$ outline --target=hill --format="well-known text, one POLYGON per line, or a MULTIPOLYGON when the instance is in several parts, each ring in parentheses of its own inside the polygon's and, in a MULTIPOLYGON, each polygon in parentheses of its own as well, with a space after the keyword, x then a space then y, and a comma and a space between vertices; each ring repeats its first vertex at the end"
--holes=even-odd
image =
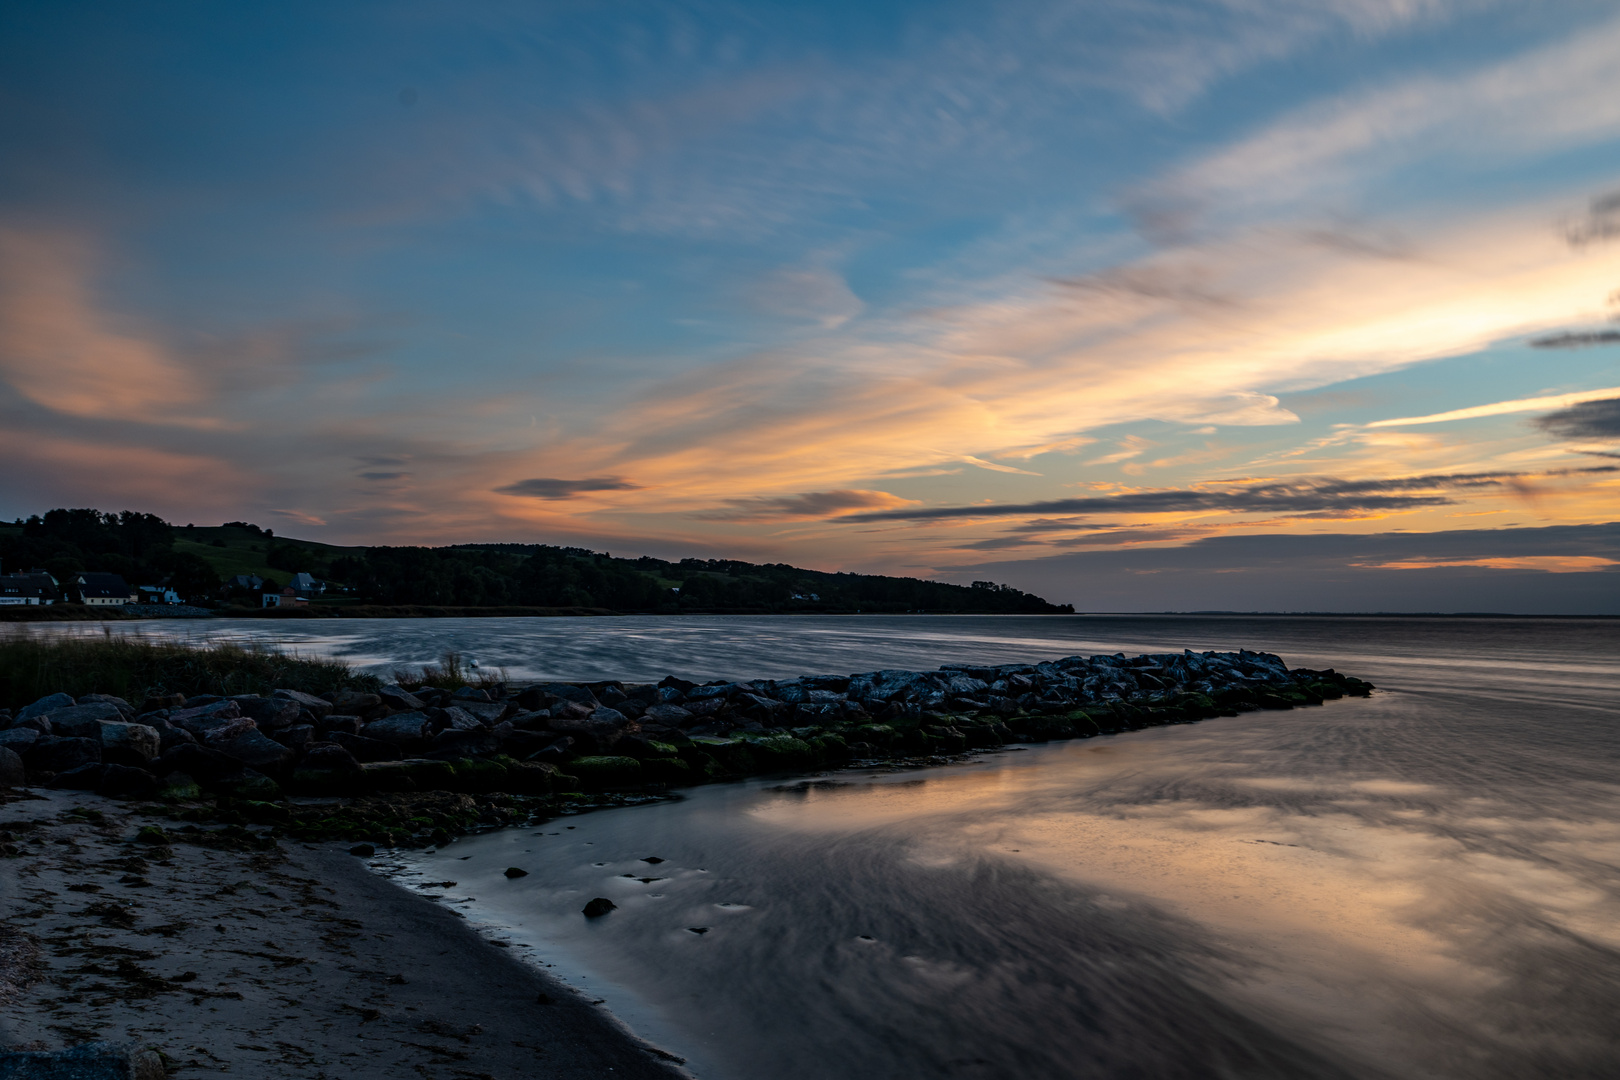
MULTIPOLYGON (((327 596, 316 603, 398 606, 587 608, 626 613, 894 613, 1059 614, 1073 609, 991 581, 964 586, 923 579, 812 570, 784 564, 753 564, 737 560, 626 558, 575 547, 501 543, 425 547, 407 546, 342 547, 282 536, 245 521, 210 527, 172 525, 153 515, 60 509, 0 528, 0 568, 10 571, 42 566, 62 581, 85 569, 119 573, 132 585, 168 583, 193 601, 217 602, 223 582, 248 573, 279 584, 301 571, 331 583, 327 596)), ((255 606, 258 598, 238 593, 235 602, 255 606)))

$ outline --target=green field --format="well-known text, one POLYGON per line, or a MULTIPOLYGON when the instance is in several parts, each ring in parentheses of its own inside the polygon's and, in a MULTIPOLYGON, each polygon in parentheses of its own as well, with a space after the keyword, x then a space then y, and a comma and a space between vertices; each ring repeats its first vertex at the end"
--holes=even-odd
POLYGON ((272 569, 266 561, 270 547, 277 545, 288 545, 308 553, 309 565, 301 568, 321 579, 331 560, 345 554, 363 556, 366 549, 362 547, 342 547, 286 537, 268 537, 243 528, 226 526, 208 527, 176 527, 174 546, 176 552, 196 555, 206 561, 225 580, 238 574, 253 574, 285 583, 297 570, 272 569))

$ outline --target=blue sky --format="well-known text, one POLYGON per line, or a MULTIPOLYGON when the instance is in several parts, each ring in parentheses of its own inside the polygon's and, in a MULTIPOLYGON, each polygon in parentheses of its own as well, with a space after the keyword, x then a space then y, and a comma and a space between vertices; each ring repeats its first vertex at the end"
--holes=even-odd
POLYGON ((1089 574, 1110 574, 1109 607, 1173 607, 1140 567, 1201 574, 1201 607, 1244 607, 1254 569, 1209 570, 1209 553, 1251 536, 1348 561, 1342 595, 1324 600, 1316 555, 1299 564, 1296 608, 1359 604, 1357 573, 1393 575, 1416 606, 1524 606, 1522 580, 1620 612, 1620 554, 1602 525, 1620 517, 1619 344, 1603 337, 1620 310, 1620 18, 1611 4, 1416 0, 1123 0, 1059 3, 996 4, 311 4, 259 9, 202 5, 12 4, 0 13, 0 447, 0 515, 71 505, 147 508, 181 521, 249 520, 333 543, 534 540, 664 556, 695 554, 971 579, 988 572, 1083 606, 1089 574), (1331 537, 1430 537, 1404 556, 1382 538, 1353 558, 1331 537), (1577 348, 1533 344, 1575 332, 1577 348))

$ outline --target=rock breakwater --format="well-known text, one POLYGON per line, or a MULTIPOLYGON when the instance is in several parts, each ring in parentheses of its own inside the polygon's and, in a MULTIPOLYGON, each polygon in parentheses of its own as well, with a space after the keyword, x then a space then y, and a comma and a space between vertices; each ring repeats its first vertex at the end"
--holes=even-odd
POLYGON ((291 690, 228 697, 152 694, 137 704, 105 694, 52 694, 11 713, 0 709, 0 784, 76 789, 119 798, 183 802, 211 796, 269 804, 287 795, 349 797, 442 793, 552 797, 574 793, 644 792, 758 774, 941 757, 1013 743, 1089 737, 1258 709, 1288 709, 1371 692, 1371 684, 1333 671, 1293 668, 1267 652, 1074 656, 1044 663, 985 666, 950 664, 933 671, 891 670, 779 680, 692 682, 671 676, 654 685, 615 681, 448 688, 385 686, 375 693, 345 690, 313 695, 291 690))

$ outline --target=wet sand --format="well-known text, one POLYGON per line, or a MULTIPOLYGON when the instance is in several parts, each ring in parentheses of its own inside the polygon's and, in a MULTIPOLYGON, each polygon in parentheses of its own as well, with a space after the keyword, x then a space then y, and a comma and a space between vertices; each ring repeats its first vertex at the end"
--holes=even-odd
POLYGON ((453 1080, 539 1076, 558 1078, 672 1078, 686 1075, 597 1006, 473 931, 457 913, 381 879, 343 847, 285 843, 263 850, 240 850, 181 841, 162 847, 135 841, 140 826, 176 824, 131 813, 126 805, 78 793, 52 791, 40 799, 8 797, 0 809, 0 827, 14 856, 0 859, 0 1044, 13 1049, 53 1049, 93 1039, 133 1041, 161 1052, 173 1077, 223 1072, 266 1078, 402 1077, 453 1080), (100 823, 70 814, 76 806, 102 814, 100 823))

